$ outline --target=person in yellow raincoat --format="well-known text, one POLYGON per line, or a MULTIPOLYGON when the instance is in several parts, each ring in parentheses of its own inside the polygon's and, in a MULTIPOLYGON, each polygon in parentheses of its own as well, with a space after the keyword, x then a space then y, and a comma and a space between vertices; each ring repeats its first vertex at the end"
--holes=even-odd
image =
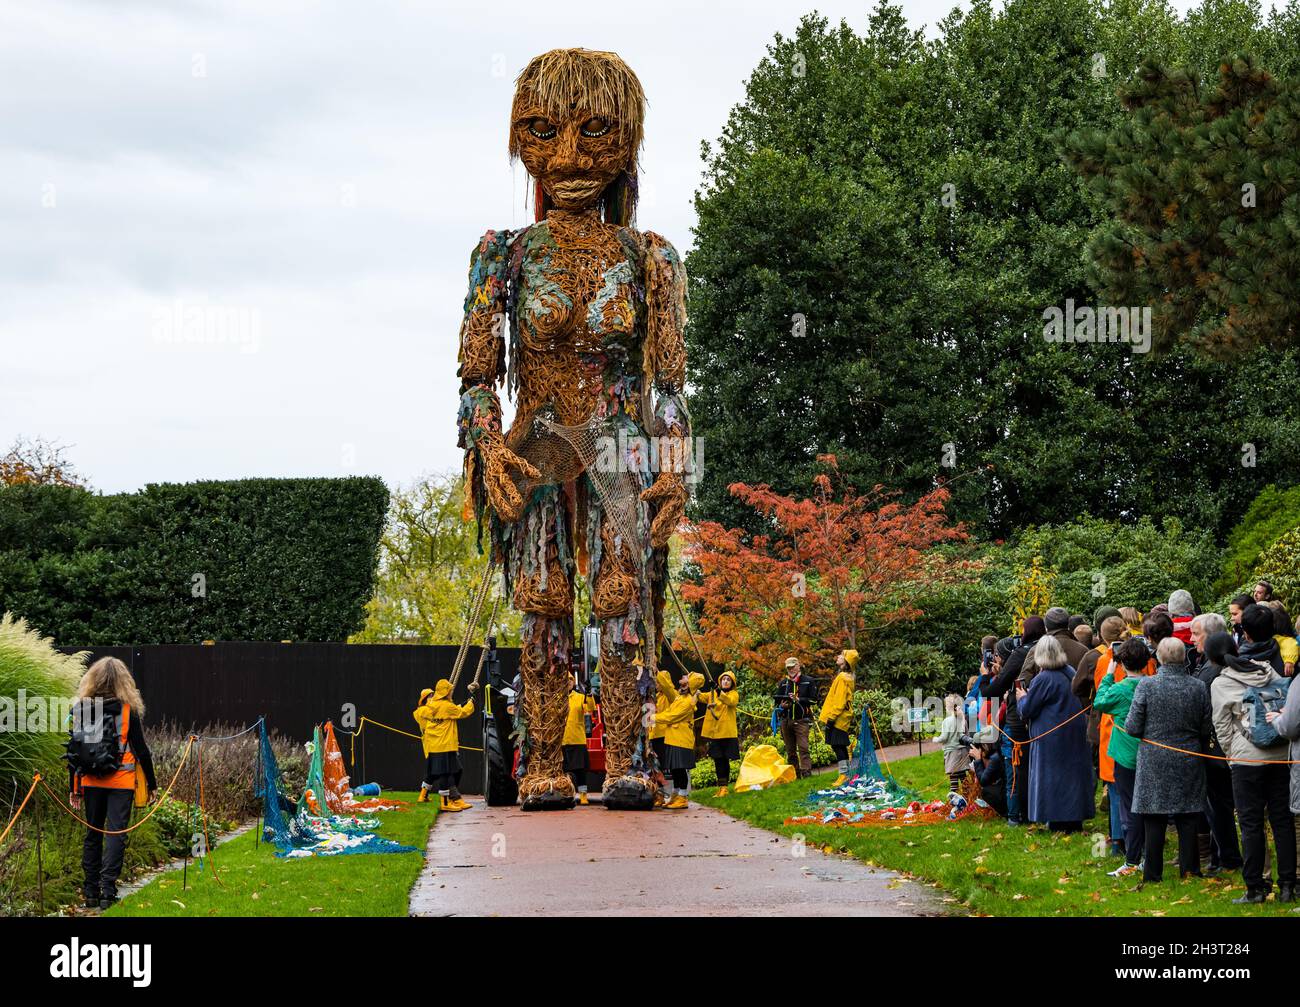
POLYGON ((664 713, 656 716, 656 723, 662 723, 666 728, 664 738, 666 750, 665 769, 671 776, 672 796, 663 807, 675 810, 687 807, 690 784, 689 771, 695 764, 695 740, 694 718, 698 694, 705 681, 703 674, 693 673, 683 676, 679 683, 680 691, 674 688, 668 672, 660 671, 657 678, 659 688, 673 698, 664 713))
POLYGON ((719 788, 715 796, 725 796, 729 789, 731 760, 741 758, 738 737, 737 714, 739 694, 735 687, 735 678, 731 672, 724 672, 717 678, 717 688, 709 692, 701 692, 699 698, 707 705, 701 733, 708 742, 708 753, 714 762, 719 788))
POLYGON ((581 691, 575 674, 573 688, 568 698, 568 711, 562 743, 564 769, 573 782, 578 794, 578 804, 588 806, 588 755, 585 717, 596 712, 595 698, 581 691))
MULTIPOLYGON (((648 737, 659 771, 666 779, 669 775, 666 766, 667 753, 665 735, 668 726, 659 719, 667 710, 672 701, 677 698, 676 690, 669 681, 666 689, 661 682, 656 695, 654 721, 648 733, 648 737)), ((666 803, 663 788, 655 792, 654 807, 661 807, 666 803)))
MULTIPOLYGON (((433 690, 422 690, 419 706, 413 711, 414 720, 420 725, 423 750, 426 757, 426 773, 418 801, 427 801, 429 789, 436 789, 440 796, 440 811, 459 812, 472 806, 464 800, 458 788, 462 771, 459 749, 457 720, 470 716, 475 711, 472 695, 463 706, 451 702, 452 687, 449 680, 441 679, 433 690)), ((471 694, 477 690, 477 683, 471 683, 468 688, 471 694)))
POLYGON ((831 786, 838 787, 848 781, 851 715, 852 701, 855 684, 855 669, 860 656, 855 649, 841 651, 836 660, 838 672, 831 685, 822 706, 819 718, 823 726, 826 743, 833 749, 837 760, 838 776, 831 786))

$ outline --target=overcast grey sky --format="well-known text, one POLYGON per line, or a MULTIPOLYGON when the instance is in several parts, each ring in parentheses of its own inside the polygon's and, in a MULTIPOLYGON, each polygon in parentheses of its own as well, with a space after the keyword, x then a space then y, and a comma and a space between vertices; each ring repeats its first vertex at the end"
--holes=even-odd
MULTIPOLYGON (((0 0, 0 332, 5 370, 0 398, 0 451, 20 433, 61 442, 96 489, 122 492, 153 482, 253 476, 376 474, 393 484, 461 465, 455 444, 456 336, 469 250, 484 229, 526 224, 525 173, 506 159, 506 128, 513 78, 532 55, 561 45, 616 50, 635 68, 649 97, 640 224, 689 247, 701 140, 715 138, 774 32, 790 33, 811 2, 672 0, 646 5, 496 1, 492 4, 297 2, 78 2, 0 0), (232 325, 224 342, 194 342, 195 322, 232 325)), ((946 0, 908 0, 904 6, 913 25, 931 25, 954 5, 946 0)), ((823 14, 863 29, 871 2, 817 4, 823 14)))

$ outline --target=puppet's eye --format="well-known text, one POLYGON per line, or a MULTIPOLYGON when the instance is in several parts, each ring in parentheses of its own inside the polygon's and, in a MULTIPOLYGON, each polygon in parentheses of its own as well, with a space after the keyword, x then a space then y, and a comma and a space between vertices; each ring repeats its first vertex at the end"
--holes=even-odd
POLYGON ((592 117, 581 124, 580 131, 583 136, 592 138, 604 136, 610 131, 611 126, 609 121, 600 117, 592 117))
POLYGON ((534 136, 541 139, 550 139, 555 137, 557 131, 555 126, 548 120, 544 118, 534 118, 528 122, 528 130, 534 136))

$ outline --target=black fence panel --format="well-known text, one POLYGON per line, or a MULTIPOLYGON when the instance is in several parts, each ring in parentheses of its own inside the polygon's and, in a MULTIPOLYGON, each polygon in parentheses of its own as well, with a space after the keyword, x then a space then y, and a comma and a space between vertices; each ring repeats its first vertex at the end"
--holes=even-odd
MULTIPOLYGON (((189 729, 216 723, 245 725, 265 715, 268 728, 303 743, 310 739, 313 725, 332 719, 354 784, 377 781, 386 789, 417 789, 423 777, 424 759, 419 741, 368 723, 355 745, 355 765, 350 764, 353 746, 346 730, 363 716, 411 734, 419 733, 412 715, 422 688, 432 688, 438 679, 450 677, 457 647, 383 644, 222 642, 212 645, 154 645, 133 647, 63 648, 67 653, 88 648, 92 659, 116 655, 130 666, 148 706, 147 723, 172 722, 189 729)), ((464 770, 463 791, 476 794, 482 790, 481 722, 483 689, 479 689, 475 714, 458 724, 464 770)), ((480 648, 471 647, 453 699, 463 704, 479 660, 480 648)), ((508 682, 518 673, 519 651, 514 648, 497 648, 501 676, 508 682)))

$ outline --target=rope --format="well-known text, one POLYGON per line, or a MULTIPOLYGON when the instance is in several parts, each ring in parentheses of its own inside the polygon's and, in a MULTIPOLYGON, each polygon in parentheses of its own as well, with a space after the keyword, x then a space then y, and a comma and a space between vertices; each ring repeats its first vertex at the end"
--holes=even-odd
MULTIPOLYGON (((1235 758, 1200 752, 1196 752, 1144 738, 1136 738, 1140 742, 1171 751, 1192 756, 1219 761, 1236 763, 1289 765, 1300 764, 1300 760, 1279 760, 1235 758)), ((1118 724, 1114 723, 1113 728, 1130 737, 1134 737, 1118 724)))
POLYGON ((42 778, 40 773, 34 774, 32 784, 23 800, 2 833, 0 833, 0 842, 3 842, 10 832, 32 796, 42 778))
MULTIPOLYGON (((686 616, 670 575, 665 579, 679 616, 686 630, 706 679, 716 685, 715 681, 708 663, 704 658, 694 634, 689 621, 686 616)), ((670 645, 668 649, 674 660, 683 671, 689 672, 682 665, 670 645)))
POLYGON ((454 689, 461 675, 473 632, 477 625, 483 605, 490 590, 492 577, 497 566, 494 559, 488 566, 474 600, 450 678, 450 682, 454 689))
MULTIPOLYGON (((369 723, 374 725, 419 741, 423 741, 422 736, 401 730, 363 716, 361 719, 356 735, 359 736, 365 724, 369 723)), ((484 749, 462 745, 458 745, 458 749, 467 751, 482 752, 484 749)))
MULTIPOLYGON (((473 682, 475 686, 480 685, 488 651, 485 640, 485 644, 481 649, 475 676, 473 682)), ((494 598, 494 604, 487 628, 487 635, 490 637, 497 618, 501 599, 498 593, 494 598)))
POLYGON ((232 735, 220 737, 211 737, 204 735, 196 735, 201 741, 222 742, 233 740, 242 736, 252 731, 265 721, 265 717, 260 717, 252 725, 232 735))
POLYGON ((105 835, 128 834, 141 826, 158 811, 169 796, 189 755, 197 736, 190 735, 175 774, 160 799, 154 803, 153 807, 132 826, 121 830, 106 830, 93 826, 65 804, 43 779, 39 780, 41 786, 51 797, 59 808, 87 828, 105 835))

